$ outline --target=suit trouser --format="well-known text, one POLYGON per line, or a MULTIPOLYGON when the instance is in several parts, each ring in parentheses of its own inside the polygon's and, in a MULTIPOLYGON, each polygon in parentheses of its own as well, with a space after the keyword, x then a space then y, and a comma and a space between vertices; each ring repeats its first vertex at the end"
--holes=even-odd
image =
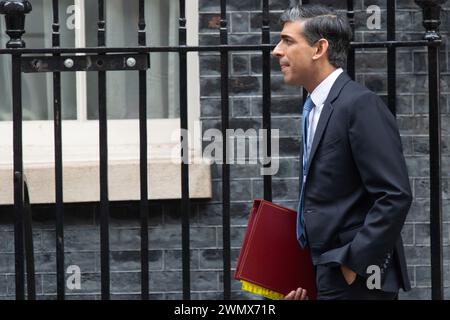
POLYGON ((349 286, 342 273, 340 266, 336 265, 318 265, 316 268, 316 282, 317 286, 318 300, 395 300, 398 296, 398 292, 386 292, 375 289, 372 290, 367 287, 366 280, 358 275, 355 281, 349 286))

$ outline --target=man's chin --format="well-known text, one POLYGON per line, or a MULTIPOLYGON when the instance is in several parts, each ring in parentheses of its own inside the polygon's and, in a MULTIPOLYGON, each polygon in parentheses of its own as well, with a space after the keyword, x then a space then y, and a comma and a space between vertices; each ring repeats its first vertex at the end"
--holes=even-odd
POLYGON ((284 76, 286 77, 284 77, 284 82, 286 85, 293 86, 299 86, 299 84, 293 79, 289 77, 284 76))

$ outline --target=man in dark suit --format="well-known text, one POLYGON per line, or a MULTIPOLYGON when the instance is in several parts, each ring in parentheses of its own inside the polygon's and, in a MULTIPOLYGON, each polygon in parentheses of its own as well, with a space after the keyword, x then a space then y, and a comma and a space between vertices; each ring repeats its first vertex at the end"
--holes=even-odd
MULTIPOLYGON (((281 16, 282 27, 281 39, 272 53, 279 59, 284 80, 287 84, 304 87, 309 93, 303 108, 302 130, 303 138, 300 198, 298 211, 297 234, 300 246, 309 246, 316 271, 316 280, 319 299, 396 299, 400 288, 406 291, 410 289, 402 241, 400 234, 412 200, 407 170, 395 118, 377 95, 354 81, 343 71, 351 37, 351 29, 345 17, 326 7, 314 5, 293 6, 281 16)), ((288 295, 284 299, 304 299, 307 295, 304 289, 299 288, 288 295)))

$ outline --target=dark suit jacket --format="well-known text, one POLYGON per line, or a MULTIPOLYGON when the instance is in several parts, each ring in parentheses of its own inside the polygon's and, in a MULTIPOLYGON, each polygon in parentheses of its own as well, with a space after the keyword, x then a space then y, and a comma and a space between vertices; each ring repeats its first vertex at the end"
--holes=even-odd
POLYGON ((324 105, 315 134, 308 164, 305 190, 304 215, 308 240, 314 264, 344 264, 361 276, 368 278, 367 268, 371 265, 379 265, 381 272, 382 290, 396 292, 400 287, 408 291, 410 287, 402 241, 400 234, 412 200, 410 185, 400 138, 395 118, 380 98, 365 87, 355 82, 344 72, 337 78, 324 105))

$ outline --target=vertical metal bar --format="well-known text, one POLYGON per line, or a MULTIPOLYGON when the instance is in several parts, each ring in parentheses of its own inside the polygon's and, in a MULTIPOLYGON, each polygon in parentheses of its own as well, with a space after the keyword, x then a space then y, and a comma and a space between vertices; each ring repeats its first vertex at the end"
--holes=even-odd
POLYGON ((27 296, 28 300, 36 300, 35 270, 34 259, 33 237, 32 222, 32 218, 31 205, 30 203, 28 186, 25 175, 23 177, 24 206, 24 238, 25 248, 26 264, 27 292, 27 296))
MULTIPOLYGON (((64 258, 64 223, 63 200, 63 180, 62 157, 62 131, 61 108, 61 76, 60 72, 53 72, 53 86, 54 118, 55 160, 55 196, 56 218, 56 266, 57 272, 56 276, 57 284, 57 300, 65 300, 65 281, 64 258)), ((59 7, 59 3, 57 0, 53 0, 52 6, 53 6, 52 44, 53 47, 60 47, 60 42, 59 7)), ((54 56, 60 56, 60 54, 54 54, 54 56)))
MULTIPOLYGON (((355 50, 352 46, 351 48, 350 46, 347 59, 347 72, 352 79, 355 79, 355 50)), ((354 9, 354 5, 353 0, 347 0, 347 15, 352 31, 353 35, 353 39, 355 36, 355 28, 354 9)))
POLYGON ((433 45, 428 47, 429 83, 429 125, 430 131, 429 135, 430 155, 430 233, 431 257, 432 289, 432 300, 443 300, 444 296, 443 281, 443 255, 442 232, 442 183, 441 179, 442 175, 441 168, 441 126, 440 91, 439 45, 433 45))
MULTIPOLYGON (((303 87, 302 94, 302 107, 305 103, 308 95, 308 91, 303 87)), ((302 133, 300 133, 300 137, 301 153, 299 159, 300 164, 302 165, 302 160, 304 149, 303 151, 302 137, 302 133)), ((302 180, 302 170, 300 170, 299 173, 299 184, 302 180)), ((309 4, 309 1, 307 0, 302 0, 301 3, 304 4, 309 4)), ((302 113, 302 112, 303 111, 299 112, 302 113)), ((300 195, 300 192, 299 193, 300 195)))
MULTIPOLYGON (((302 99, 303 100, 302 104, 303 106, 306 101, 308 94, 307 90, 304 88, 303 87, 302 94, 303 94, 302 99)), ((305 5, 309 4, 309 0, 300 0, 301 5, 305 5)), ((292 0, 291 3, 292 5, 292 0)))
POLYGON ((22 141, 22 106, 21 63, 21 54, 12 54, 12 83, 13 105, 13 142, 14 192, 14 233, 15 255, 15 274, 16 296, 16 300, 24 300, 25 296, 24 260, 24 231, 23 216, 24 210, 23 177, 23 164, 22 141))
MULTIPOLYGON (((263 67, 262 65, 263 87, 263 130, 267 131, 266 139, 268 140, 262 143, 267 147, 267 151, 265 154, 270 160, 271 156, 271 83, 270 79, 271 75, 271 54, 270 50, 266 49, 262 51, 262 59, 263 67)), ((262 44, 270 44, 270 21, 269 0, 263 0, 262 7, 262 44)), ((267 174, 264 177, 264 199, 272 202, 272 176, 267 174)), ((264 158, 264 167, 270 167, 270 163, 267 163, 264 158)))
MULTIPOLYGON (((231 257, 230 252, 231 248, 230 231, 230 168, 228 158, 230 150, 230 138, 227 133, 229 126, 229 89, 228 85, 229 77, 229 55, 228 51, 220 51, 221 77, 221 114, 223 143, 222 186, 222 199, 223 213, 222 217, 223 237, 223 280, 224 300, 231 300, 231 257)), ((220 45, 228 45, 228 28, 226 0, 220 0, 220 7, 221 14, 220 23, 220 45)))
MULTIPOLYGON (((299 156, 299 161, 302 166, 303 161, 302 160, 304 149, 303 151, 302 136, 303 134, 301 129, 300 138, 301 152, 299 156)), ((308 95, 308 91, 303 87, 302 94, 302 106, 304 105, 307 99, 308 95)), ((299 170, 299 183, 301 182, 303 178, 302 175, 302 170, 303 169, 299 170)), ((309 1, 307 0, 302 0, 301 3, 304 4, 309 4, 309 1)), ((300 192, 299 190, 299 194, 300 196, 300 192)), ((299 112, 302 113, 302 111, 299 112)))
MULTIPOLYGON (((303 87, 302 94, 302 107, 306 101, 308 95, 308 91, 304 88, 303 87)), ((309 4, 309 0, 301 0, 301 4, 304 5, 305 5, 309 4)), ((300 163, 302 163, 302 159, 300 159, 300 163)), ((299 178, 300 180, 301 178, 301 173, 299 178)))
MULTIPOLYGON (((106 76, 106 71, 99 71, 98 76, 99 115, 99 131, 100 153, 100 230, 101 252, 101 295, 103 300, 109 300, 110 296, 110 273, 109 250, 109 211, 108 188, 108 155, 107 132, 107 115, 106 76)), ((105 25, 106 27, 104 0, 98 0, 98 46, 103 48, 106 44, 105 37, 105 25)))
MULTIPOLYGON (((24 251, 24 183, 22 141, 22 96, 21 53, 12 53, 12 88, 13 134, 13 178, 14 200, 14 236, 15 258, 15 278, 16 300, 22 300, 25 298, 24 251)), ((5 15, 6 29, 6 33, 10 38, 6 45, 7 48, 25 48, 25 43, 22 39, 22 36, 25 32, 25 15, 31 12, 32 8, 29 1, 24 0, 22 1, 0 1, 0 13, 5 15)))
POLYGON ((434 42, 442 39, 439 30, 441 22, 441 9, 446 0, 414 0, 423 10, 423 24, 426 30, 424 39, 429 41, 428 52, 429 102, 429 134, 430 156, 430 235, 431 257, 431 268, 432 300, 442 300, 444 295, 443 282, 443 255, 442 232, 442 183, 441 178, 442 174, 441 169, 441 125, 440 94, 440 66, 439 55, 440 43, 434 42))
MULTIPOLYGON (((189 188, 189 147, 187 130, 188 128, 187 83, 187 52, 181 49, 179 53, 180 71, 180 125, 182 133, 181 136, 181 143, 182 151, 181 155, 182 159, 181 169, 182 181, 181 189, 182 193, 181 205, 182 221, 182 260, 183 294, 183 300, 190 300, 190 234, 189 217, 190 211, 189 188)), ((179 27, 179 46, 181 47, 186 46, 187 42, 186 25, 185 0, 180 0, 179 3, 180 8, 179 27)))
MULTIPOLYGON (((147 159, 148 155, 147 144, 147 71, 142 69, 139 73, 139 117, 140 139, 140 186, 141 192, 140 207, 141 229, 141 296, 142 300, 149 300, 149 260, 148 225, 148 213, 149 209, 148 194, 148 174, 147 159)), ((138 42, 140 46, 146 46, 146 32, 145 9, 145 0, 139 0, 139 11, 138 34, 138 42)))
MULTIPOLYGON (((396 47, 390 46, 387 50, 388 66, 387 64, 388 74, 388 106, 392 113, 396 116, 396 47)), ((396 38, 396 22, 395 18, 396 6, 396 1, 387 1, 387 41, 394 41, 396 38)))

